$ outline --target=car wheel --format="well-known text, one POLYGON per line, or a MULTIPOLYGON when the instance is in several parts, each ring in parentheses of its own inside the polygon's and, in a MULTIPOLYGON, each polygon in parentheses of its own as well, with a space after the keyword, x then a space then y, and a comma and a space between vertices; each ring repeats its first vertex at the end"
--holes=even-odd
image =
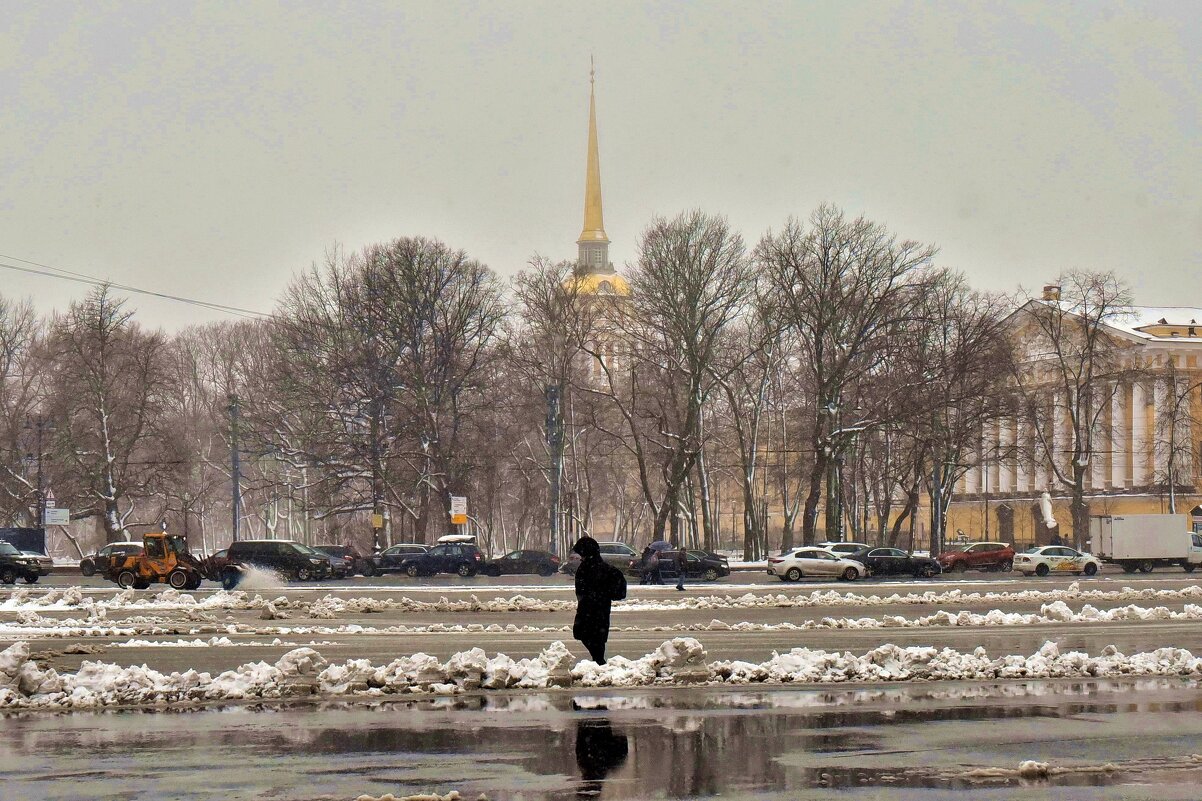
POLYGON ((1192 573, 1196 568, 1196 564, 1188 562, 1184 562, 1182 566, 1186 573, 1192 573))
POLYGON ((1137 568, 1135 564, 1127 562, 1121 563, 1121 567, 1124 573, 1131 574, 1135 572, 1137 568))
POLYGON ((546 578, 550 577, 554 575, 555 571, 554 567, 550 565, 546 565, 542 566, 537 574, 541 577, 546 578))
POLYGON ((1153 572, 1155 565, 1151 560, 1143 560, 1138 564, 1138 568, 1141 572, 1146 574, 1153 572))
POLYGON ((188 590, 196 590, 201 586, 202 578, 198 575, 193 575, 189 577, 188 583, 184 588, 188 590))
POLYGON ((1088 576, 1092 576, 1096 574, 1098 569, 1097 565, 1093 562, 1089 562, 1085 564, 1083 569, 1084 575, 1088 576))
MULTIPOLYGON (((500 569, 494 565, 481 570, 486 576, 493 577, 500 577, 500 569)), ((461 571, 458 575, 465 576, 466 574, 461 571)), ((466 565, 460 567, 460 571, 466 567, 466 565)))
POLYGON ((312 573, 310 569, 306 567, 300 567, 295 570, 294 577, 296 581, 309 581, 312 577, 312 573))
POLYGON ((95 566, 90 560, 88 561, 81 562, 80 569, 82 575, 86 577, 92 577, 96 572, 95 566))
POLYGON ((962 560, 953 563, 949 568, 951 572, 960 573, 966 572, 967 568, 967 563, 962 560))
POLYGON ((855 567, 847 567, 843 572, 841 577, 847 581, 856 581, 859 577, 860 573, 855 567))
POLYGON ((24 582, 28 584, 33 584, 37 582, 39 577, 35 574, 31 574, 23 577, 24 582))
POLYGON ((1040 577, 1045 577, 1049 574, 1050 570, 1047 564, 1041 563, 1035 566, 1035 574, 1040 577))
POLYGON ((935 569, 930 565, 924 565, 917 570, 914 577, 929 579, 935 575, 935 569))
POLYGON ((134 587, 137 582, 137 578, 133 572, 127 570, 119 573, 116 580, 117 585, 124 589, 129 589, 134 587))
POLYGON ((1001 572, 1013 572, 1013 563, 1011 560, 1007 560, 999 565, 998 570, 1001 572))
POLYGON ((365 561, 360 566, 359 572, 365 577, 372 577, 377 574, 372 564, 365 561))
POLYGON ((419 577, 420 573, 418 566, 414 564, 409 564, 405 569, 406 575, 412 578, 419 577))
POLYGON ((168 576, 168 585, 177 590, 187 589, 190 582, 188 574, 181 570, 173 570, 168 576))
POLYGON ((227 590, 234 590, 240 582, 241 575, 239 571, 235 569, 228 569, 223 571, 221 580, 223 589, 227 590))
POLYGON ((802 572, 798 567, 793 567, 787 571, 784 577, 787 581, 794 582, 799 581, 802 577, 802 572))
POLYGON ((702 576, 704 580, 710 582, 715 581, 719 578, 718 571, 714 568, 711 567, 706 569, 702 576))

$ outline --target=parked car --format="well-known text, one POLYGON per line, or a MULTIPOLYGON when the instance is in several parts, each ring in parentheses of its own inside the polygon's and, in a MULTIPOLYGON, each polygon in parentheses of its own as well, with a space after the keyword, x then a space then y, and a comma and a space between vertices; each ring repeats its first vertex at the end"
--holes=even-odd
POLYGON ((374 574, 381 574, 389 572, 404 572, 403 562, 406 558, 426 553, 429 549, 428 545, 411 543, 393 545, 372 558, 374 574))
POLYGON ((864 546, 856 551, 845 553, 844 557, 861 562, 866 566, 870 575, 912 575, 917 578, 929 578, 940 573, 941 569, 938 561, 927 556, 920 556, 897 548, 864 546))
POLYGON ((769 558, 767 571, 768 575, 775 575, 783 581, 798 581, 804 576, 820 576, 835 577, 841 580, 853 581, 866 574, 867 569, 863 563, 850 559, 837 556, 822 548, 814 547, 797 548, 786 554, 769 558))
POLYGON ((320 580, 330 575, 330 564, 328 556, 315 551, 307 546, 290 540, 241 540, 230 545, 226 555, 227 562, 221 570, 222 585, 227 589, 234 589, 241 580, 246 568, 251 567, 268 570, 297 581, 320 580))
POLYGON ((410 577, 443 573, 453 573, 463 577, 471 577, 476 575, 484 561, 483 554, 477 546, 469 543, 445 543, 434 546, 424 553, 411 555, 402 560, 401 569, 410 577))
POLYGON ((143 551, 142 543, 112 543, 101 548, 96 552, 83 558, 80 563, 80 571, 85 576, 91 576, 98 572, 103 566, 107 564, 111 555, 140 555, 143 551))
POLYGON ((341 559, 345 562, 343 575, 350 575, 359 574, 370 577, 376 573, 372 560, 362 557, 354 548, 343 545, 314 545, 313 549, 341 559))
MULTIPOLYGON (((685 578, 713 581, 730 574, 729 564, 726 558, 707 551, 689 548, 686 552, 686 567, 685 578)), ((674 581, 677 577, 677 551, 668 550, 658 552, 660 575, 664 581, 674 581)), ((641 562, 636 560, 632 571, 641 575, 642 569, 641 562)))
MULTIPOLYGON (((638 569, 639 555, 631 546, 621 542, 600 542, 599 544, 603 560, 625 573, 637 573, 638 569)), ((581 561, 578 554, 572 553, 564 560, 561 571, 569 575, 574 575, 581 561)))
POLYGON ((817 546, 825 549, 838 556, 848 556, 848 555, 870 547, 866 544, 854 542, 822 542, 817 546))
POLYGON ((329 577, 335 579, 344 579, 352 573, 352 563, 343 557, 338 555, 329 553, 314 546, 311 546, 314 552, 326 558, 329 563, 329 577))
POLYGON ((1068 572, 1090 576, 1095 575, 1101 567, 1101 561, 1095 557, 1066 546, 1037 546, 1028 549, 1015 558, 1015 568, 1027 576, 1032 574, 1042 577, 1054 572, 1068 572))
POLYGON ((970 569, 976 570, 1010 572, 1013 568, 1015 553, 1014 549, 1006 543, 992 542, 979 542, 966 545, 949 545, 948 549, 939 554, 938 561, 944 572, 963 572, 970 569))
POLYGON ((561 561, 559 557, 547 551, 535 550, 516 550, 500 557, 484 561, 480 568, 480 572, 489 576, 494 576, 520 574, 535 574, 545 577, 550 577, 558 571, 561 561))
POLYGON ((24 553, 8 542, 0 540, 0 583, 13 585, 19 577, 27 583, 35 583, 40 576, 48 575, 50 571, 50 566, 42 563, 40 555, 24 553))

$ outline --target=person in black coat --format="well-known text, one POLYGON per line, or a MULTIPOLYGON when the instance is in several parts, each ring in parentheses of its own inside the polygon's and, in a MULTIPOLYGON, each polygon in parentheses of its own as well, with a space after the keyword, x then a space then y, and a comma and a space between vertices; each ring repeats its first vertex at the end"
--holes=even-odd
POLYGON ((581 563, 575 574, 575 589, 578 605, 573 628, 573 636, 583 644, 597 664, 605 664, 605 649, 610 627, 610 613, 612 601, 626 598, 626 581, 620 570, 603 561, 597 540, 584 535, 575 544, 571 550, 581 556, 581 563))

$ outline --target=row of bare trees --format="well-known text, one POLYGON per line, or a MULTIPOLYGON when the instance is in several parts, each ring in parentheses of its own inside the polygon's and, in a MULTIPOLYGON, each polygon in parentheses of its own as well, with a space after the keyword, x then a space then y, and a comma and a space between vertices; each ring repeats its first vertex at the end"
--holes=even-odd
MULTIPOLYGON (((576 264, 536 258, 506 286, 491 270, 444 242, 408 237, 349 253, 337 249, 292 281, 269 319, 216 323, 168 335, 140 327, 127 303, 105 287, 45 320, 26 303, 0 300, 1 514, 12 524, 31 523, 49 487, 76 520, 95 520, 107 541, 167 520, 205 550, 223 546, 231 538, 232 452, 240 454, 241 535, 351 542, 363 548, 430 539, 449 530, 449 497, 469 496, 472 529, 489 548, 547 547, 552 484, 561 484, 560 543, 581 532, 631 541, 665 538, 711 548, 739 546, 748 558, 826 537, 913 544, 924 497, 938 549, 948 508, 966 471, 988 459, 1039 459, 983 446, 982 432, 1020 411, 1053 467, 1050 474, 1084 509, 1085 481, 1098 415, 1129 363, 1107 325, 1131 301, 1115 278, 1075 272, 1065 278, 1062 302, 1018 304, 976 291, 957 272, 936 265, 934 247, 900 239, 877 223, 825 206, 748 246, 723 218, 695 211, 649 224, 627 269, 630 292, 603 293, 576 264), (1019 329, 1040 342, 1040 352, 1013 348, 1019 329)), ((1188 474, 1185 455, 1170 464, 1188 474)))

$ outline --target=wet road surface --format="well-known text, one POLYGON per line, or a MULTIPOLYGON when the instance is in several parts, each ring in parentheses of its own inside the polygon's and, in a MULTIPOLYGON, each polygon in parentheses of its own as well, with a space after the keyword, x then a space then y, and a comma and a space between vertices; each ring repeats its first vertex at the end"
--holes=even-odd
POLYGON ((0 799, 91 800, 225 799, 311 801, 374 795, 459 790, 468 800, 483 792, 491 801, 558 801, 577 798, 874 799, 1197 799, 1202 776, 1202 693, 1194 683, 1170 680, 1011 683, 985 687, 958 683, 831 690, 720 691, 695 689, 505 694, 351 706, 233 707, 178 714, 155 712, 8 716, 0 727, 0 799), (1021 760, 1049 761, 1053 773, 1046 778, 1021 778, 1015 770, 1021 760))

